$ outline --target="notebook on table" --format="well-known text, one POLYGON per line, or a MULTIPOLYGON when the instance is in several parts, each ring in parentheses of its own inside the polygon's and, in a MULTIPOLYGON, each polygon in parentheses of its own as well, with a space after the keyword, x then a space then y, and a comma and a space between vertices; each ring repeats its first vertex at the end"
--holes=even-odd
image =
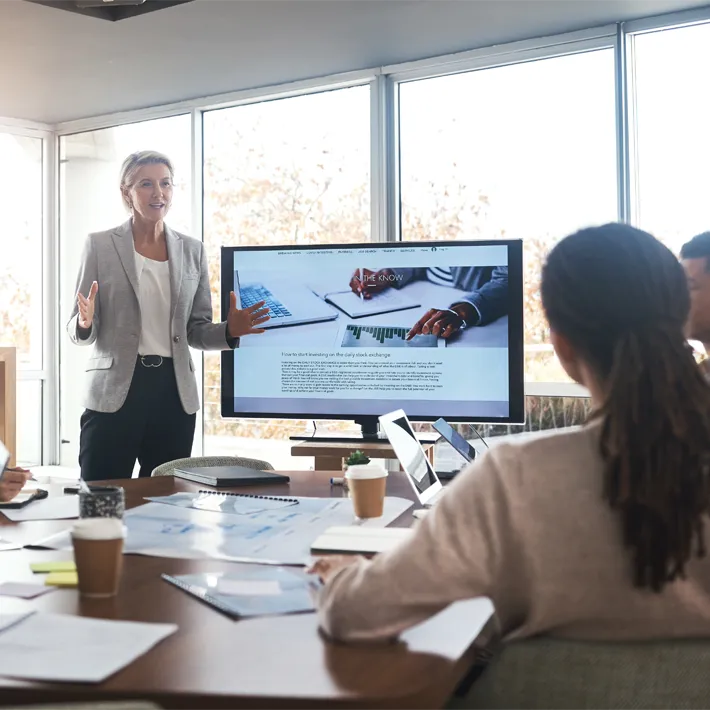
POLYGON ((416 308, 421 304, 394 290, 388 290, 366 299, 362 299, 350 290, 328 294, 326 300, 334 305, 352 318, 358 318, 416 308))
POLYGON ((327 529, 317 538, 311 546, 311 552, 315 554, 323 553, 334 554, 357 554, 372 555, 390 550, 409 538, 413 531, 409 528, 375 528, 352 526, 335 526, 327 529))
POLYGON ((214 487, 231 487, 286 483, 290 481, 288 476, 269 471, 257 470, 240 466, 216 466, 214 467, 189 467, 175 469, 174 473, 176 477, 214 487))
POLYGON ((224 513, 247 515, 290 507, 300 504, 297 498, 292 498, 250 494, 242 494, 210 490, 211 491, 201 490, 193 501, 192 508, 224 513))

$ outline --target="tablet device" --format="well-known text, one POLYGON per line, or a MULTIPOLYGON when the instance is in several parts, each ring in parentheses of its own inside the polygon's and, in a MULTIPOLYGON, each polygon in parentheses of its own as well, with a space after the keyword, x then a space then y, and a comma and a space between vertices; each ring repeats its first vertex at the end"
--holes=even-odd
POLYGON ((433 423, 433 428, 469 463, 475 459, 477 452, 473 446, 447 422, 442 418, 439 419, 433 423))

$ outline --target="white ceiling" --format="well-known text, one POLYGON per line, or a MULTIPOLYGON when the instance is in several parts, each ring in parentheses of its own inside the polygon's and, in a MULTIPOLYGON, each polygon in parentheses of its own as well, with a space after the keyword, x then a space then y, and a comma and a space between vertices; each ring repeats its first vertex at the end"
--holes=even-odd
POLYGON ((570 31, 707 4, 709 0, 200 0, 114 23, 17 0, 0 0, 0 116, 52 123, 228 92, 419 59, 501 43, 570 31))

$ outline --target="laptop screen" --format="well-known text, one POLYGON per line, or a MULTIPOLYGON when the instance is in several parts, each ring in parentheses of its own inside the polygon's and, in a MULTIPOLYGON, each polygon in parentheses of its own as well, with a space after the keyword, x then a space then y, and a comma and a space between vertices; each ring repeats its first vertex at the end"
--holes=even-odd
POLYGON ((382 422, 391 445, 403 468, 409 476, 418 492, 422 495, 431 487, 439 484, 438 478, 433 470, 427 457, 415 435, 406 416, 402 416, 387 422, 382 422))

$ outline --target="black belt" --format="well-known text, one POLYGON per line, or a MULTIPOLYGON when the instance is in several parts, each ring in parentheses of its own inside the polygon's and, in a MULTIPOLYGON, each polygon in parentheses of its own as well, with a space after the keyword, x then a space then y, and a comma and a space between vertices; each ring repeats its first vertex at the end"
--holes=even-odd
POLYGON ((150 368, 157 368, 172 363, 172 358, 156 355, 139 355, 138 360, 143 367, 150 368))

